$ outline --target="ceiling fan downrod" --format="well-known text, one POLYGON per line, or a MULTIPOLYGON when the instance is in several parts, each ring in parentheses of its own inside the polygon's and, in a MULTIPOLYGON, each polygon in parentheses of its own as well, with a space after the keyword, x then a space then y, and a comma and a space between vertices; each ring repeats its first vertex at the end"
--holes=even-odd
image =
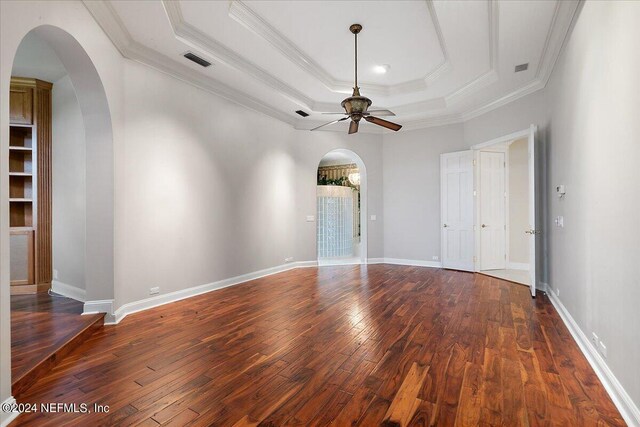
POLYGON ((373 102, 370 99, 361 95, 359 91, 358 82, 358 35, 362 30, 362 25, 356 23, 351 25, 349 29, 354 36, 354 49, 355 57, 354 62, 355 66, 354 79, 354 84, 352 96, 345 99, 341 102, 341 106, 345 109, 345 113, 324 113, 327 114, 344 114, 346 117, 329 122, 311 129, 312 131, 331 124, 351 119, 348 134, 358 133, 359 123, 363 117, 368 122, 387 128, 394 131, 398 131, 402 126, 392 122, 372 116, 371 113, 375 113, 381 115, 396 115, 388 110, 367 111, 373 102))

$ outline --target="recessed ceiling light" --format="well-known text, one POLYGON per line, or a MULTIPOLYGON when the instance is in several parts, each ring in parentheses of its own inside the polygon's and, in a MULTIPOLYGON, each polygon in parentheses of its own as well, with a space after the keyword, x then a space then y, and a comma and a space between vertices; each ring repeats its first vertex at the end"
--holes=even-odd
POLYGON ((378 74, 386 74, 390 69, 391 68, 389 64, 384 64, 382 65, 377 65, 373 67, 373 71, 378 74))

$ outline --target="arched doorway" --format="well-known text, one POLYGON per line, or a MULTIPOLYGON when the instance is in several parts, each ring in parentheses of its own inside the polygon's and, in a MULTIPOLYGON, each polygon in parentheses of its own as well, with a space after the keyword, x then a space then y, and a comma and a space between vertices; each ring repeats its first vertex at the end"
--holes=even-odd
POLYGON ((367 181, 366 168, 361 158, 351 150, 343 149, 337 149, 326 153, 318 163, 316 194, 316 215, 317 220, 316 237, 317 259, 319 265, 350 264, 365 264, 367 259, 367 223, 366 219, 367 205, 367 181))
MULTIPOLYGON (((114 186, 113 139, 111 117, 106 94, 102 81, 92 61, 85 50, 72 35, 58 27, 44 25, 32 29, 21 41, 34 37, 44 41, 56 55, 64 69, 76 98, 82 123, 85 149, 82 155, 87 166, 83 172, 85 217, 84 232, 86 243, 84 250, 85 296, 84 312, 91 301, 111 301, 114 297, 114 186)), ((10 211, 3 208, 0 212, 0 263, 2 270, 0 277, 0 310, 2 319, 0 333, 2 345, 0 349, 3 395, 11 385, 10 364, 11 353, 10 296, 10 211)), ((16 148, 10 137, 12 128, 16 127, 6 108, 8 101, 3 107, 0 119, 2 135, 0 139, 0 159, 3 164, 1 170, 3 183, 18 175, 8 168, 11 151, 28 150, 30 142, 16 148)), ((2 73, 3 100, 9 98, 11 71, 6 69, 2 73)), ((8 207, 11 194, 6 190, 10 186, 5 184, 0 192, 0 204, 8 207)), ((29 180, 29 170, 25 170, 20 180, 29 180)), ((7 63, 14 64, 16 51, 13 55, 7 63)), ((23 201, 30 201, 26 193, 23 201)), ((13 45, 10 49, 19 49, 13 45)))

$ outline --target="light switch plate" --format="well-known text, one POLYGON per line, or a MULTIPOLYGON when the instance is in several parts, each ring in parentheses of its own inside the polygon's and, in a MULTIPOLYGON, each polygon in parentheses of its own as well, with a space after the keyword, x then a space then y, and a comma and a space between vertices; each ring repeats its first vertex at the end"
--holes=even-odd
POLYGON ((316 218, 312 215, 307 215, 306 217, 306 221, 309 222, 313 222, 315 219, 316 218))
POLYGON ((370 218, 371 221, 375 221, 377 220, 377 216, 375 215, 371 215, 370 218))

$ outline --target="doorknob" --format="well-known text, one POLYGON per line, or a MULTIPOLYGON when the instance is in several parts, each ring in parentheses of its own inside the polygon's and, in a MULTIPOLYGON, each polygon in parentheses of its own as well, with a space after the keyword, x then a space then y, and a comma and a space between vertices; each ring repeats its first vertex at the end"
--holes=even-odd
POLYGON ((446 228, 449 226, 447 224, 443 224, 443 227, 446 228))
POLYGON ((526 230, 525 233, 527 234, 536 235, 534 234, 538 234, 541 232, 533 229, 529 229, 531 230, 526 230))
POLYGON ((484 228, 489 227, 485 224, 482 224, 481 227, 484 228))

